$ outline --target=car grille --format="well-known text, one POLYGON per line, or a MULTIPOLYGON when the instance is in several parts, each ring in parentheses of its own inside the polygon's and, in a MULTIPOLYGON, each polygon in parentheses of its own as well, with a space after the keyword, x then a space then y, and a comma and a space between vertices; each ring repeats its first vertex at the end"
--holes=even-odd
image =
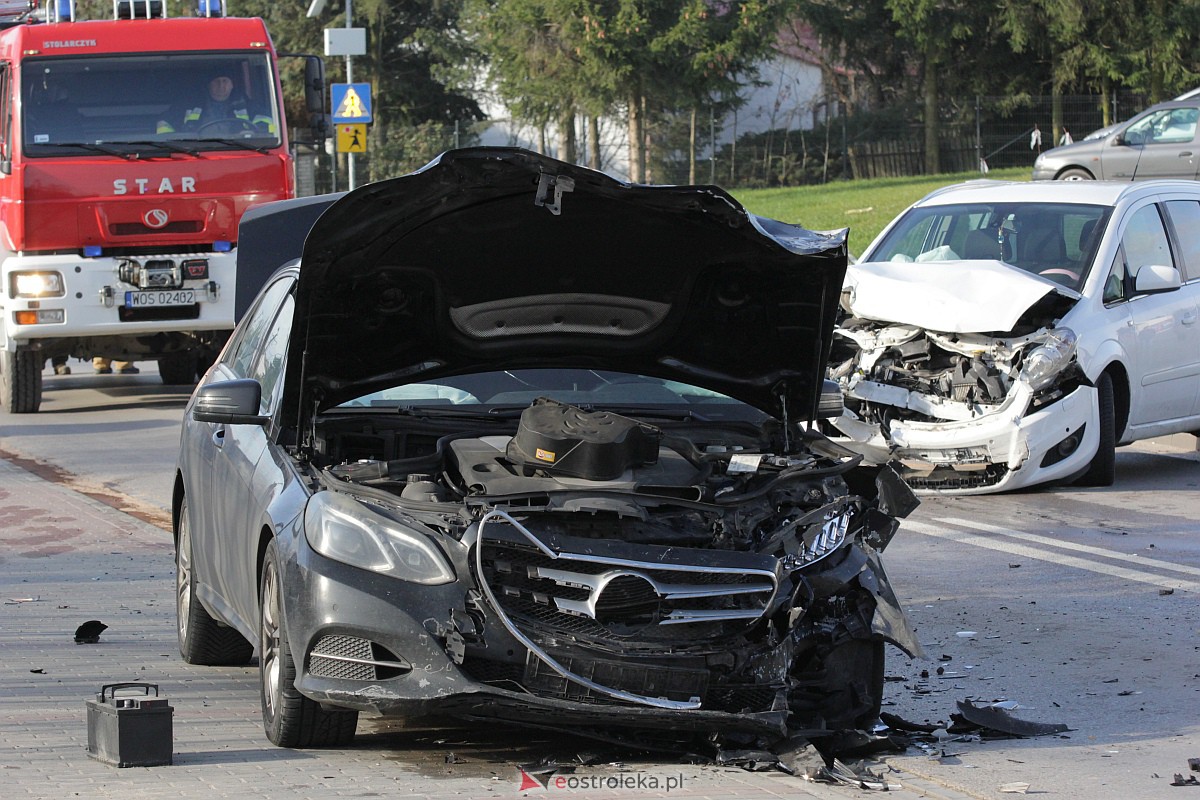
POLYGON ((317 677, 364 681, 382 680, 411 672, 411 666, 401 662, 395 655, 378 644, 362 638, 340 635, 329 635, 321 638, 309 653, 308 672, 317 677))
POLYGON ((989 464, 982 470, 956 470, 950 467, 939 467, 930 472, 902 472, 902 477, 911 488, 918 489, 941 490, 977 488, 994 486, 1001 482, 1009 472, 1008 466, 1001 464, 989 464))
POLYGON ((479 582, 507 628, 544 662, 523 677, 529 690, 557 697, 564 692, 557 687, 563 678, 611 698, 668 707, 675 702, 697 708, 704 686, 694 682, 664 691, 670 680, 651 666, 603 660, 553 652, 554 644, 565 639, 647 654, 685 648, 691 653, 720 651, 728 638, 745 632, 769 611, 777 590, 777 559, 754 553, 651 546, 536 533, 504 512, 491 512, 481 524, 476 556, 479 582), (551 681, 542 670, 546 665, 555 678, 551 681))

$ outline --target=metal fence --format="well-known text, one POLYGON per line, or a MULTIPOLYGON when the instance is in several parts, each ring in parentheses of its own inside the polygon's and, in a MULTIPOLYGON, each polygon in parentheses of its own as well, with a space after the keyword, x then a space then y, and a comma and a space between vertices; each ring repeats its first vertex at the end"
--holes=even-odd
MULTIPOLYGON (((919 122, 921 111, 914 109, 891 109, 877 118, 868 113, 836 118, 817 130, 780 130, 740 136, 735 146, 725 145, 709 155, 696 171, 697 179, 744 187, 806 185, 855 178, 905 177, 926 174, 924 131, 919 122)), ((973 172, 982 168, 1031 167, 1039 152, 1056 145, 1065 129, 1077 141, 1105 124, 1100 95, 1061 97, 1061 128, 1054 130, 1051 96, 981 97, 945 102, 939 141, 939 172, 973 172)), ((367 153, 355 157, 359 184, 410 172, 444 149, 478 143, 478 128, 431 123, 414 126, 391 125, 384 137, 373 132, 367 153)), ((298 129, 291 134, 296 156, 298 189, 302 196, 346 188, 346 159, 310 147, 308 130, 298 129)), ((662 154, 651 167, 652 180, 661 183, 687 183, 690 171, 685 148, 662 154)), ((1111 96, 1111 122, 1123 121, 1148 106, 1145 98, 1127 93, 1111 96)))

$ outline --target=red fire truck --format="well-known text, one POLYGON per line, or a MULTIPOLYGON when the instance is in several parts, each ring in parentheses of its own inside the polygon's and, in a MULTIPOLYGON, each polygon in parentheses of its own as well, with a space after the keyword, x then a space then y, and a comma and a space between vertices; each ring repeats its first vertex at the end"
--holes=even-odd
MULTIPOLYGON (((262 19, 224 18, 218 0, 200 0, 199 16, 164 18, 162 0, 114 0, 114 19, 74 21, 72 0, 59 0, 46 8, 0 0, 0 82, 0 405, 10 413, 37 412, 41 401, 43 368, 49 358, 102 356, 129 361, 157 360, 164 383, 190 383, 220 347, 234 325, 235 263, 239 219, 250 205, 294 197, 295 180, 282 111, 276 54, 262 19)), ((310 108, 321 104, 320 61, 311 59, 306 79, 310 108)))

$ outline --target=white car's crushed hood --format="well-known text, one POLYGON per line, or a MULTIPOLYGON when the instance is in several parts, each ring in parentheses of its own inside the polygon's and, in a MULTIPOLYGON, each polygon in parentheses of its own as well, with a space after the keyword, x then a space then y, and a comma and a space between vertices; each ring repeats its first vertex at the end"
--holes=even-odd
POLYGON ((1033 305, 1052 291, 1071 299, 1078 299, 1081 295, 1049 280, 997 261, 868 262, 850 265, 846 281, 851 312, 857 317, 903 324, 946 333, 1010 332, 1033 305))
POLYGON ((830 375, 841 387, 846 403, 846 414, 831 422, 848 440, 843 443, 875 462, 897 461, 904 476, 915 487, 935 490, 981 488, 999 481, 1008 470, 1020 468, 1028 453, 1007 433, 1029 409, 1055 400, 1079 385, 1075 333, 1059 325, 1081 296, 1076 292, 998 261, 866 262, 850 266, 844 288, 843 309, 848 313, 837 328, 830 375))

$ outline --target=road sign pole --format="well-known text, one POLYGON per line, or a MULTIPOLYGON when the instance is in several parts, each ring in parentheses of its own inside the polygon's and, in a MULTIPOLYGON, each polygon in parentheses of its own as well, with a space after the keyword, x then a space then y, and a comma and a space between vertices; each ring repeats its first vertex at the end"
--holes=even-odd
MULTIPOLYGON (((348 161, 348 190, 353 191, 356 187, 355 153, 349 153, 347 157, 348 161)), ((352 55, 346 54, 346 81, 348 84, 353 83, 352 68, 352 55)), ((352 0, 346 0, 346 13, 345 28, 352 28, 352 0)))

